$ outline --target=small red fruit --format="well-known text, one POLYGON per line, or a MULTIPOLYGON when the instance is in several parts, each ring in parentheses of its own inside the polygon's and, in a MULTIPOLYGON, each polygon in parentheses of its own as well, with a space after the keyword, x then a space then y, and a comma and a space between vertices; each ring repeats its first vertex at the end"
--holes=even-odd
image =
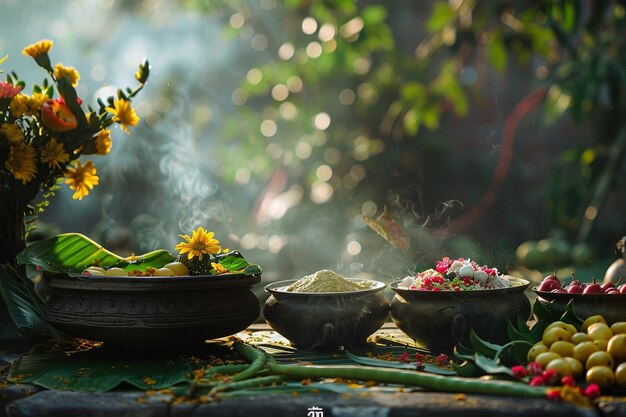
POLYGON ((582 283, 579 280, 575 279, 574 273, 572 273, 571 276, 572 276, 572 280, 570 282, 570 286, 573 285, 578 285, 582 287, 582 283))
POLYGON ((602 288, 599 284, 597 284, 594 276, 593 281, 593 282, 587 285, 586 286, 583 291, 584 294, 593 294, 602 293, 604 292, 602 288))
POLYGON ((556 289, 560 289, 561 288, 561 284, 557 277, 554 275, 549 275, 543 279, 538 288, 539 291, 542 291, 549 292, 556 289))
POLYGON ((583 288, 581 285, 573 284, 569 286, 567 290, 568 293, 577 294, 583 293, 583 288))

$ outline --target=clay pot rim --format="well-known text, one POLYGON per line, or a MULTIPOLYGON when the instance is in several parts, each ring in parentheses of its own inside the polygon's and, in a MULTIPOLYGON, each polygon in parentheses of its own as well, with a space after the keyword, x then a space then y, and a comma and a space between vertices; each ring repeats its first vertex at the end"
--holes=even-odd
POLYGON ((348 280, 354 282, 370 281, 374 283, 373 287, 367 289, 352 291, 330 292, 293 292, 284 290, 284 288, 297 281, 297 279, 278 281, 269 284, 264 287, 265 291, 271 294, 281 296, 282 298, 287 297, 301 298, 306 297, 335 297, 358 296, 369 294, 378 293, 386 288, 387 284, 381 281, 362 278, 345 278, 348 280))
POLYGON ((140 292, 173 291, 173 292, 238 288, 244 287, 249 288, 261 282, 261 274, 248 275, 233 273, 214 275, 180 276, 143 276, 139 277, 123 276, 88 276, 80 275, 72 276, 68 274, 50 273, 45 273, 43 281, 45 286, 56 289, 90 291, 113 291, 140 292))
POLYGON ((523 293, 530 284, 530 282, 524 279, 515 277, 509 277, 513 282, 518 284, 511 287, 463 291, 423 291, 403 289, 397 287, 402 280, 396 280, 389 284, 389 288, 398 294, 405 298, 422 299, 456 299, 475 298, 490 297, 509 294, 523 293))

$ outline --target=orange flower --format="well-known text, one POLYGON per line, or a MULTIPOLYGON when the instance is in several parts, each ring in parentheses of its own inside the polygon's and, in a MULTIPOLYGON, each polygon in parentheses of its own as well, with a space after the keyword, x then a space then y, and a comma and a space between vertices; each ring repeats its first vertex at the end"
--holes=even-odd
POLYGON ((54 131, 59 132, 63 132, 75 129, 77 126, 77 119, 66 104, 62 101, 57 99, 50 99, 45 102, 42 107, 42 121, 45 126, 54 131))

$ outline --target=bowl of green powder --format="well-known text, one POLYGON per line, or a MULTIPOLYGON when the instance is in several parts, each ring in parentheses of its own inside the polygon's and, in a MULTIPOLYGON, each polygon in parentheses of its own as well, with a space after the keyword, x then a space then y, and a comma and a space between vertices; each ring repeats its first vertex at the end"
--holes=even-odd
POLYGON ((266 321, 272 328, 290 341, 293 346, 302 349, 335 349, 340 346, 351 347, 364 343, 368 337, 381 327, 388 317, 389 311, 389 303, 382 293, 386 286, 383 282, 367 279, 345 278, 330 270, 323 270, 296 280, 280 281, 267 285, 264 290, 270 294, 263 308, 263 314, 266 321))

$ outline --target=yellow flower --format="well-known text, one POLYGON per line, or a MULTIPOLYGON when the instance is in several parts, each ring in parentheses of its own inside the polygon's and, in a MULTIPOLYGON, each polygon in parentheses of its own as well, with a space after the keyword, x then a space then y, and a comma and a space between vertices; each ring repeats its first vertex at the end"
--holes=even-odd
POLYGON ((22 143, 24 140, 24 134, 21 128, 17 125, 13 123, 3 123, 0 127, 0 134, 7 138, 9 143, 14 144, 22 143))
POLYGON ((92 161, 87 161, 83 167, 80 161, 76 161, 76 168, 68 167, 65 174, 66 179, 65 181, 74 192, 73 199, 82 200, 87 195, 93 187, 99 183, 99 177, 95 174, 97 173, 92 161))
POLYGON ((99 155, 106 155, 110 153, 111 148, 112 144, 110 135, 110 131, 107 129, 101 129, 98 134, 95 141, 96 149, 96 153, 99 155))
POLYGON ((53 44, 52 40, 45 39, 29 45, 22 50, 23 54, 31 57, 35 58, 43 54, 47 54, 51 48, 52 48, 53 44))
POLYGON ((126 133, 130 133, 128 127, 137 125, 139 118, 134 110, 131 106, 130 101, 123 99, 116 99, 113 107, 108 107, 105 109, 114 115, 113 120, 121 124, 123 129, 126 133))
POLYGON ((9 106, 12 116, 16 118, 20 118, 28 111, 28 107, 29 97, 23 94, 17 94, 11 101, 9 106))
POLYGON ((13 175, 17 180, 21 180, 24 185, 31 181, 36 176, 36 162, 35 160, 36 154, 34 149, 24 143, 18 143, 10 147, 9 155, 5 165, 6 169, 13 174, 13 175))
POLYGON ((37 117, 40 115, 42 109, 43 103, 49 99, 47 95, 39 93, 35 93, 31 97, 23 94, 17 94, 11 101, 9 107, 10 107, 11 115, 15 118, 20 118, 26 114, 37 117))
POLYGON ((34 93, 28 100, 27 105, 28 103, 28 109, 27 114, 35 116, 39 116, 42 110, 43 104, 50 98, 46 95, 41 93, 34 93))
POLYGON ((46 143, 41 151, 40 158, 42 163, 47 163, 50 168, 55 168, 60 169, 62 164, 69 161, 69 154, 65 152, 62 144, 57 142, 53 137, 46 143))
POLYGON ((57 80, 62 77, 66 77, 74 87, 76 87, 80 78, 80 75, 76 69, 72 67, 64 67, 61 63, 57 63, 54 69, 54 76, 57 80))
POLYGON ((216 254, 220 253, 221 249, 219 241, 213 238, 215 232, 206 232, 203 227, 200 227, 192 232, 192 237, 185 235, 178 235, 187 242, 182 242, 176 245, 175 249, 179 251, 180 254, 188 253, 188 259, 191 259, 196 256, 201 260, 202 260, 204 254, 216 254))
POLYGON ((214 269, 216 274, 221 274, 230 272, 224 267, 224 266, 219 263, 211 262, 211 265, 213 269, 214 269))

